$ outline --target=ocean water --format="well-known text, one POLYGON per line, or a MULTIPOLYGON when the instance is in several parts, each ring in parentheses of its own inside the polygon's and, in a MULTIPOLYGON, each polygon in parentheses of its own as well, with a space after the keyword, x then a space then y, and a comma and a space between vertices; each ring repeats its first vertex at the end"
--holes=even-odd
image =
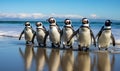
MULTIPOLYGON (((120 45, 116 45, 115 48, 111 46, 110 47, 108 51, 99 51, 98 48, 96 48, 93 46, 90 47, 90 51, 88 52, 81 52, 77 50, 73 50, 69 49, 63 50, 62 48, 58 49, 57 49, 50 47, 50 45, 48 42, 47 48, 32 46, 34 45, 25 45, 25 43, 24 39, 20 40, 17 39, 24 28, 24 22, 26 21, 8 21, 10 22, 3 21, 5 22, 0 22, 0 71, 118 71, 120 68, 119 66, 120 62, 120 45)), ((120 27, 120 23, 114 23, 113 21, 112 28, 112 32, 116 40, 116 43, 120 44, 120 31, 119 33, 120 27)), ((96 35, 104 24, 104 22, 91 22, 90 25, 94 35, 96 35)), ((75 30, 77 30, 81 24, 80 22, 73 22, 72 24, 75 30)), ((49 23, 43 21, 44 26, 48 29, 49 27, 49 23)), ((34 30, 35 30, 35 21, 31 21, 31 24, 34 30)), ((60 26, 61 30, 64 24, 63 22, 58 22, 58 25, 60 26)), ((75 43, 73 47, 77 49, 77 45, 75 43)))
MULTIPOLYGON (((0 24, 0 36, 5 37, 19 37, 20 34, 24 28, 24 22, 26 21, 1 21, 0 24)), ((115 38, 116 42, 116 43, 120 44, 120 22, 113 22, 112 25, 112 32, 115 38)), ((90 26, 95 36, 96 36, 96 35, 104 24, 104 22, 90 22, 90 26)), ((78 26, 81 26, 81 22, 72 22, 72 24, 75 30, 76 30, 80 27, 78 26)), ((42 21, 42 22, 48 31, 49 25, 49 23, 45 21, 42 21)), ((34 30, 36 30, 36 26, 35 25, 36 21, 30 21, 31 24, 34 30)), ((64 23, 62 22, 57 22, 61 29, 62 29, 62 28, 64 25, 64 23)))

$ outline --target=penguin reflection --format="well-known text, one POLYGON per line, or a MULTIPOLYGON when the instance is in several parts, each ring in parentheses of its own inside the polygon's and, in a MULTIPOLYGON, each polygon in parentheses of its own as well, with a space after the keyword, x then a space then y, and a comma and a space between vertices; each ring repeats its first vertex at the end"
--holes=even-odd
POLYGON ((39 48, 38 46, 37 51, 35 55, 36 61, 36 71, 43 71, 44 66, 46 61, 46 49, 44 48, 39 48))
POLYGON ((25 64, 25 68, 27 68, 24 70, 29 71, 30 69, 33 57, 33 52, 34 50, 32 45, 26 45, 25 52, 23 54, 23 50, 22 52, 21 48, 19 48, 19 51, 24 60, 25 64))
POLYGON ((90 57, 89 52, 81 52, 79 51, 77 56, 76 59, 74 70, 75 71, 90 71, 91 69, 90 68, 92 67, 90 66, 91 64, 90 65, 91 61, 90 57))
POLYGON ((109 53, 107 52, 99 52, 97 55, 97 65, 98 71, 111 71, 111 66, 109 53))
POLYGON ((74 55, 72 50, 70 49, 71 50, 66 50, 64 54, 63 53, 61 63, 62 71, 73 71, 74 61, 74 55))
POLYGON ((48 60, 49 71, 58 71, 60 64, 60 54, 59 49, 52 49, 48 60))

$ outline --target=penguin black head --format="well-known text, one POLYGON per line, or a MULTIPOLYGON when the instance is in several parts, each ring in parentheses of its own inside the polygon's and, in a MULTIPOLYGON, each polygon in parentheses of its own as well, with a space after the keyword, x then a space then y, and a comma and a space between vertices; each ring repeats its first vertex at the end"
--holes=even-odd
POLYGON ((90 21, 86 18, 83 18, 82 20, 82 24, 88 24, 89 22, 90 21))
POLYGON ((65 19, 64 23, 66 24, 64 25, 70 25, 72 23, 70 19, 65 19))
POLYGON ((28 22, 25 22, 25 26, 30 26, 30 22, 26 21, 28 22))
POLYGON ((37 22, 36 25, 37 27, 42 26, 42 22, 37 22))
POLYGON ((51 16, 48 20, 49 23, 56 23, 56 20, 52 17, 51 16))
POLYGON ((105 22, 105 26, 111 26, 111 22, 112 23, 110 20, 106 20, 105 22))

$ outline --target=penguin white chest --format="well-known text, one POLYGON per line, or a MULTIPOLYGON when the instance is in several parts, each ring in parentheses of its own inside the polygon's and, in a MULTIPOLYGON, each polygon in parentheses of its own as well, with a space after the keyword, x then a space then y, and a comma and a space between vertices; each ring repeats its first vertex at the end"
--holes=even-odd
POLYGON ((45 36, 45 32, 43 30, 39 29, 39 31, 38 29, 36 33, 37 39, 37 40, 39 43, 43 43, 45 36))
POLYGON ((105 30, 105 32, 104 30, 98 40, 99 47, 108 47, 110 45, 111 35, 111 31, 109 30, 105 30))
POLYGON ((82 46, 88 46, 86 47, 90 46, 91 42, 91 38, 90 31, 88 28, 81 28, 83 29, 79 29, 79 31, 77 35, 78 40, 78 44, 80 44, 82 46))
POLYGON ((50 40, 54 43, 56 43, 60 42, 60 33, 59 33, 57 28, 55 27, 51 27, 49 31, 50 40))
MULTIPOLYGON (((67 29, 63 28, 63 32, 62 39, 63 44, 66 45, 68 40, 69 40, 72 34, 73 34, 73 30, 70 28, 65 28, 67 29)), ((73 43, 74 42, 74 38, 73 37, 69 44, 73 43)))
POLYGON ((72 29, 68 28, 67 29, 63 29, 63 35, 64 39, 67 38, 65 39, 69 39, 69 38, 73 33, 72 29))
POLYGON ((30 29, 26 29, 28 30, 24 30, 25 34, 25 40, 30 41, 32 40, 33 34, 32 30, 30 29))

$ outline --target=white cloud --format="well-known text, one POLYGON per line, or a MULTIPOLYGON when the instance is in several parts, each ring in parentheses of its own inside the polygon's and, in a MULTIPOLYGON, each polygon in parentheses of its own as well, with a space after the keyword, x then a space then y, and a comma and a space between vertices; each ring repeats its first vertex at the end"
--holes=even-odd
POLYGON ((99 17, 95 14, 91 14, 90 17, 92 18, 96 18, 99 17))
POLYGON ((36 19, 45 17, 45 15, 41 13, 32 13, 31 16, 36 19))
POLYGON ((82 16, 74 14, 64 14, 66 15, 62 14, 57 14, 53 13, 49 14, 35 13, 0 13, 0 18, 22 18, 20 19, 24 18, 22 19, 26 18, 30 18, 37 19, 41 18, 52 17, 65 18, 84 18, 82 16))

